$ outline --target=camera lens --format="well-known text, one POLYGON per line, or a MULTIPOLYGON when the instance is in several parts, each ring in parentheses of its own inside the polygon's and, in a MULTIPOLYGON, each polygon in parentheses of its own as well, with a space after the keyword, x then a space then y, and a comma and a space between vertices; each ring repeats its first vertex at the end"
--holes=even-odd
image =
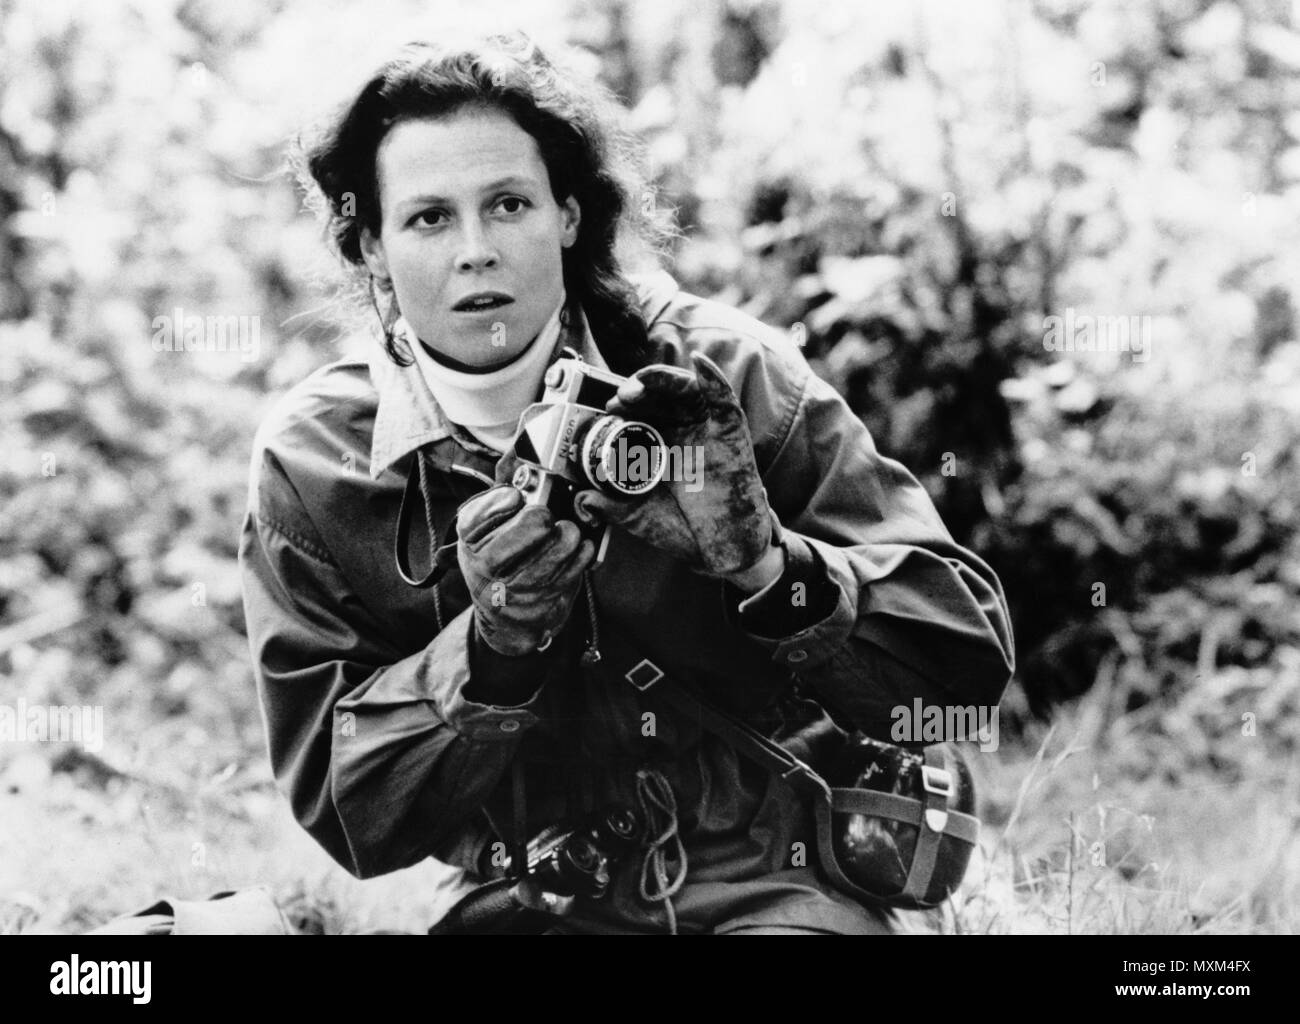
POLYGON ((625 809, 616 809, 608 814, 605 820, 605 824, 610 833, 619 839, 625 840, 634 838, 637 830, 637 822, 633 813, 625 809))
POLYGON ((603 897, 610 883, 609 860, 590 837, 576 832, 565 843, 556 866, 560 883, 570 892, 598 899, 603 897))
POLYGON ((641 422, 624 420, 618 416, 607 415, 598 418, 591 425, 581 443, 580 467, 586 480, 597 489, 618 495, 635 496, 647 493, 662 479, 665 470, 666 450, 662 437, 653 427, 641 422))
POLYGON ((601 866, 602 858, 599 852, 588 837, 576 835, 571 838, 566 850, 570 861, 577 869, 585 873, 592 874, 596 873, 601 866))

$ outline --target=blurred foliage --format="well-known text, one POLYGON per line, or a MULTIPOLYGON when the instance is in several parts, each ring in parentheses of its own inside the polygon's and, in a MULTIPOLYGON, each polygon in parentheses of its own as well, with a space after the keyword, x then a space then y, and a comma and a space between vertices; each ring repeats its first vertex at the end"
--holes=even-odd
MULTIPOLYGON (((1226 771, 1260 755, 1223 744, 1247 713, 1294 723, 1300 638, 1300 545, 1295 528, 1300 356, 1295 323, 1300 257, 1300 32, 1291 7, 1261 0, 887 5, 864 18, 853 3, 567 0, 553 5, 485 3, 495 21, 583 45, 645 139, 659 202, 671 203, 687 233, 671 268, 690 290, 724 299, 785 330, 867 423, 881 449, 920 476, 953 532, 999 571, 1015 613, 1020 670, 1011 708, 1038 711, 1097 686, 1106 722, 1154 709, 1172 748, 1201 751, 1188 736, 1206 737, 1226 771), (1150 317, 1151 354, 1047 351, 1046 317, 1077 314, 1150 317)), ((139 764, 168 749, 211 771, 261 748, 234 561, 253 431, 276 394, 337 354, 353 322, 319 290, 331 271, 321 234, 280 170, 289 135, 395 40, 441 29, 457 16, 411 0, 371 4, 186 0, 79 6, 67 0, 0 0, 0 556, 0 674, 5 694, 62 704, 93 696, 112 720, 148 724, 116 736, 119 757, 139 764), (260 317, 259 355, 154 351, 154 317, 184 314, 260 317)), ((1292 750, 1298 737, 1278 727, 1268 736, 1292 750)))
MULTIPOLYGON (((791 332, 818 370, 841 390, 885 451, 918 473, 956 537, 990 561, 1003 578, 1015 617, 1023 701, 1039 713, 1103 680, 1117 693, 1109 714, 1122 716, 1156 700, 1161 709, 1212 683, 1289 691, 1300 646, 1300 552, 1295 529, 1300 356, 1294 315, 1300 256, 1300 27, 1286 4, 1158 2, 1143 4, 904 5, 863 19, 843 11, 751 4, 745 25, 764 37, 762 64, 719 96, 711 150, 685 176, 700 183, 691 207, 702 225, 677 261, 688 278, 791 332), (1127 317, 1148 342, 1145 351, 1048 351, 1047 330, 1053 317, 1127 317)), ((1240 713, 1213 730, 1218 738, 1240 738, 1240 713)), ((1270 734, 1292 750, 1295 737, 1280 727, 1270 734)))

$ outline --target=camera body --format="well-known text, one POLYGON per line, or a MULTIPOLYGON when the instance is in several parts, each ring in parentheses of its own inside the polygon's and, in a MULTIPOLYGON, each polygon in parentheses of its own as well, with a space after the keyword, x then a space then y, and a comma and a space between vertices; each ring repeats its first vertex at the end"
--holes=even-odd
POLYGON ((571 829, 557 828, 545 830, 528 844, 529 874, 535 877, 545 890, 562 895, 583 896, 594 899, 604 898, 610 884, 611 871, 638 842, 643 830, 638 816, 628 808, 610 807, 571 829))
POLYGON ((488 857, 496 843, 484 847, 479 858, 478 875, 492 879, 464 896, 427 932, 431 935, 472 934, 543 934, 555 926, 556 919, 571 912, 578 898, 603 899, 611 885, 611 870, 635 850, 644 837, 645 828, 640 816, 627 806, 610 805, 571 826, 559 825, 546 828, 525 845, 526 871, 516 871, 510 857, 503 865, 488 857))
POLYGON ((645 496, 663 479, 668 452, 660 433, 648 424, 609 414, 604 407, 627 378, 589 365, 569 349, 545 371, 543 397, 521 414, 513 451, 518 463, 511 483, 523 494, 525 503, 548 508, 556 520, 571 520, 593 539, 603 531, 588 527, 574 515, 573 498, 580 490, 593 488, 616 497, 645 496))
MULTIPOLYGON (((526 847, 527 874, 546 892, 565 897, 604 898, 611 881, 611 872, 644 837, 645 828, 640 816, 628 806, 610 805, 588 815, 575 823, 558 824, 544 829, 529 840, 526 847)), ((508 857, 497 870, 481 863, 479 873, 485 877, 501 874, 517 878, 512 857, 508 857)), ((480 856, 481 862, 490 851, 488 846, 480 856)))

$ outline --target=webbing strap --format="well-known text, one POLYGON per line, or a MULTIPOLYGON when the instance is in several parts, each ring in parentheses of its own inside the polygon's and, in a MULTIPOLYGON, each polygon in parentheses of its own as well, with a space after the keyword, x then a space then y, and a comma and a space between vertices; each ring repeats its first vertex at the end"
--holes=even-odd
POLYGON ((853 896, 860 901, 881 906, 888 906, 888 900, 857 885, 844 874, 835 856, 833 845, 833 830, 832 811, 829 800, 815 800, 814 806, 817 834, 817 853, 819 863, 824 873, 834 887, 845 893, 853 896))
POLYGON ((830 789, 826 782, 808 765, 783 748, 748 725, 735 719, 714 707, 697 694, 664 677, 656 681, 650 688, 664 698, 677 710, 689 718, 693 718, 705 729, 717 735, 739 752, 776 774, 802 792, 818 794, 829 803, 830 789))
MULTIPOLYGON (((855 813, 898 821, 921 828, 924 821, 924 808, 917 800, 896 794, 872 790, 843 788, 836 787, 831 789, 832 809, 838 813, 855 813)), ((948 821, 943 833, 974 845, 978 840, 980 824, 976 817, 960 812, 948 811, 948 821)))
MULTIPOLYGON (((945 785, 942 792, 930 786, 928 777, 923 791, 924 811, 903 893, 906 897, 920 901, 925 899, 936 862, 942 837, 948 821, 947 807, 951 792, 951 778, 944 771, 945 785)), ((931 747, 924 750, 925 769, 943 771, 942 758, 935 748, 931 747)))

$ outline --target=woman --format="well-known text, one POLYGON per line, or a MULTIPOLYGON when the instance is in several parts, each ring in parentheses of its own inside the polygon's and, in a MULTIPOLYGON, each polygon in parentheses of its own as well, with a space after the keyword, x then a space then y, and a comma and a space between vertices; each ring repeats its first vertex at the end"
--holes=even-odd
POLYGON ((1013 647, 1002 589, 990 568, 952 541, 923 490, 903 467, 879 455, 862 424, 779 333, 732 309, 682 293, 667 273, 624 276, 617 251, 631 242, 655 243, 616 108, 596 87, 550 62, 528 39, 512 35, 461 47, 412 45, 383 66, 305 151, 304 167, 344 262, 367 281, 385 334, 367 362, 339 362, 318 371, 287 394, 258 432, 241 554, 247 621, 274 768, 301 824, 357 877, 391 872, 430 856, 479 872, 505 842, 611 804, 640 808, 650 833, 618 870, 607 899, 579 902, 557 931, 868 932, 887 930, 886 920, 830 888, 814 871, 812 815, 799 796, 661 696, 656 679, 679 680, 770 735, 811 709, 886 738, 893 707, 929 703, 996 704, 1012 672, 1013 647), (673 451, 698 453, 704 471, 663 480, 646 499, 616 499, 589 488, 577 496, 575 519, 611 528, 602 560, 580 526, 526 502, 511 484, 518 417, 540 395, 545 368, 566 348, 594 366, 628 377, 608 409, 656 425, 673 451))

